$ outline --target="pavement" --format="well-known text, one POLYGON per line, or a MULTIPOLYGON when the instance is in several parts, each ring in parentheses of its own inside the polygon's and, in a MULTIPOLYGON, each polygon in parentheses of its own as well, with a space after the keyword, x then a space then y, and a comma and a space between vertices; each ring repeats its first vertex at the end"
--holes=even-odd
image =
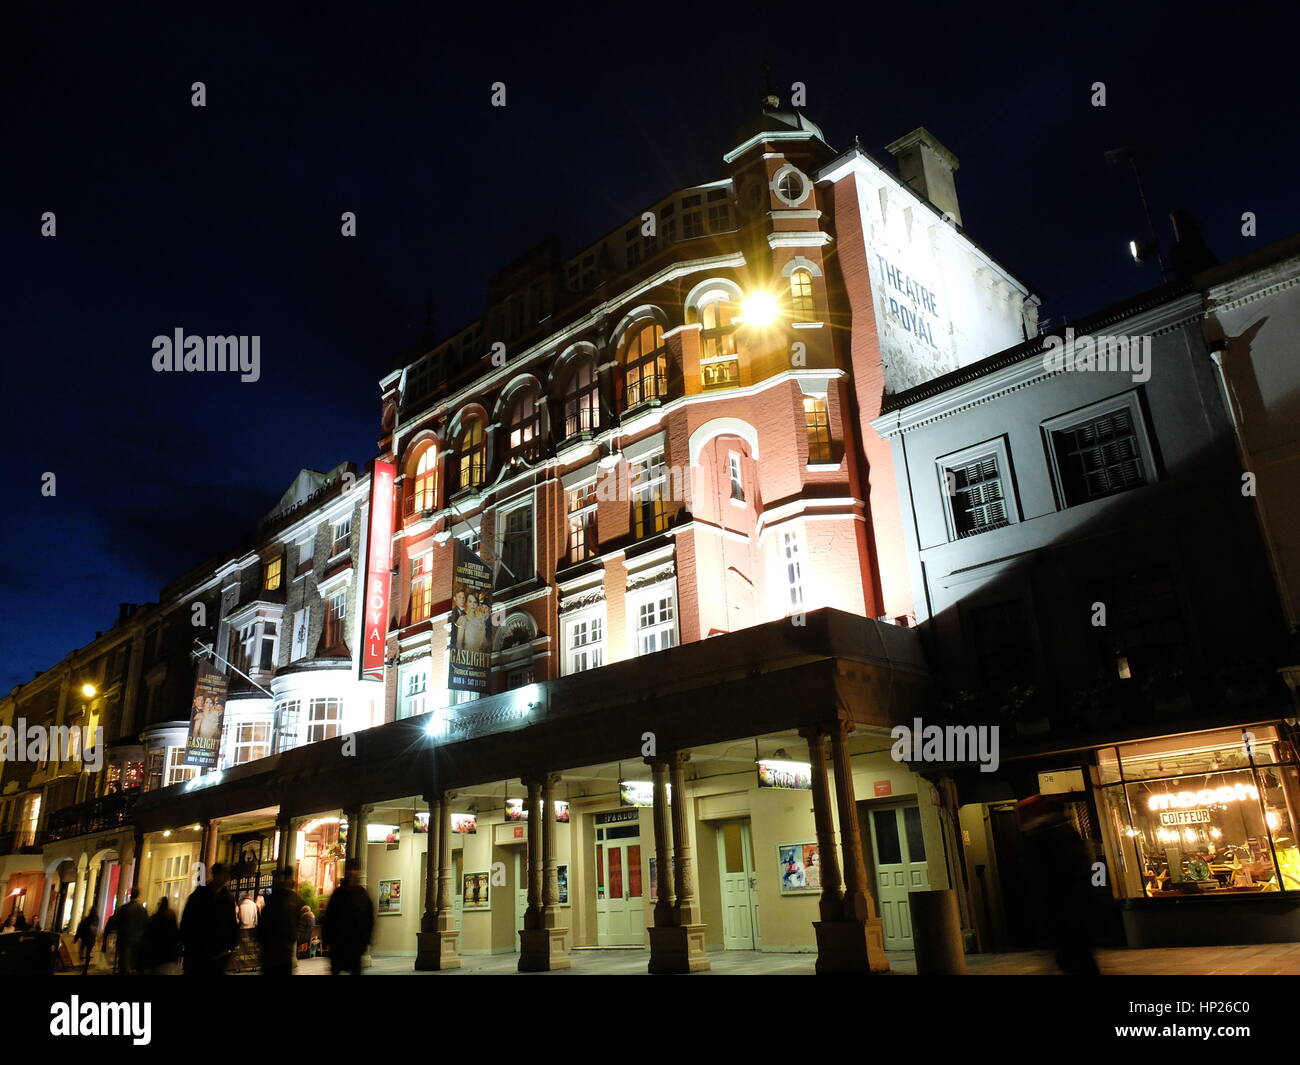
MULTIPOLYGON (((1104 949, 1097 952, 1098 965, 1104 975, 1300 975, 1300 943, 1281 944, 1144 949, 1104 949)), ((814 975, 815 955, 766 953, 751 951, 710 952, 711 970, 696 975, 814 975)), ((578 948, 571 953, 572 968, 539 975, 646 975, 648 951, 640 948, 616 949, 578 948)), ((462 957, 462 968, 443 972, 415 973, 412 956, 375 956, 368 975, 404 975, 435 976, 516 974, 517 954, 462 957)), ((972 975, 1051 975, 1057 972, 1050 952, 1026 952, 967 955, 967 968, 972 975)), ((891 975, 915 975, 915 958, 911 952, 890 952, 891 975)), ((328 975, 328 960, 318 958, 298 963, 298 975, 328 975)))

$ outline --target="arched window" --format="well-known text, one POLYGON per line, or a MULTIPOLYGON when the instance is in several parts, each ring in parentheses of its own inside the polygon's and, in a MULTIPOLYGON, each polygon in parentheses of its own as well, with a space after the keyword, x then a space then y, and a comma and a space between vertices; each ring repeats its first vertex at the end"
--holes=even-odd
POLYGON ((420 452, 412 475, 413 479, 411 492, 412 510, 416 513, 436 508, 437 466, 438 455, 436 446, 430 444, 420 452))
POLYGON ((736 306, 725 292, 708 292, 702 299, 696 312, 701 326, 701 366, 702 384, 705 389, 739 384, 739 363, 734 335, 736 306))
POLYGON ((665 398, 667 391, 667 350, 664 340, 662 327, 654 321, 642 320, 631 327, 626 335, 621 353, 624 369, 625 393, 625 407, 629 408, 651 399, 665 398))
POLYGON ((564 392, 565 437, 570 437, 579 433, 596 429, 600 423, 599 409, 598 380, 593 356, 587 355, 576 360, 570 369, 564 392))
POLYGON ((540 454, 540 409, 534 387, 524 387, 519 390, 511 405, 508 417, 508 446, 510 458, 521 458, 534 463, 540 454))
POLYGON ((474 415, 463 428, 458 441, 458 486, 462 489, 477 487, 483 484, 486 478, 486 440, 482 419, 474 415))
POLYGON ((813 321, 815 314, 815 302, 813 297, 812 276, 808 270, 800 268, 793 271, 790 276, 791 311, 794 321, 813 321))

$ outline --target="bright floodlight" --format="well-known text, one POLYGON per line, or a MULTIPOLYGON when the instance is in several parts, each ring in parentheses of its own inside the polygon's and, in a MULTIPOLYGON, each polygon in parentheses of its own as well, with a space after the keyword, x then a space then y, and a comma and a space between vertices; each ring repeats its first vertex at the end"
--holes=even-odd
POLYGON ((771 294, 763 291, 758 291, 751 294, 744 299, 742 306, 743 321, 750 326, 761 327, 769 325, 776 320, 779 310, 777 301, 771 294))
POLYGON ((85 698, 93 698, 96 694, 96 690, 95 685, 88 683, 82 685, 82 693, 85 698))

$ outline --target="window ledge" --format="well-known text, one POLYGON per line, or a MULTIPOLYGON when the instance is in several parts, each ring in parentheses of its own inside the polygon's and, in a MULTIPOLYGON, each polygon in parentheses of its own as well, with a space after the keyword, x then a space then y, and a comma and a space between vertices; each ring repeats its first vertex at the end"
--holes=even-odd
POLYGON ((820 321, 814 322, 791 322, 791 327, 795 329, 819 329, 824 327, 825 323, 820 321))
POLYGON ((730 505, 743 509, 747 507, 747 501, 743 499, 739 499, 732 497, 729 499, 730 505))
POLYGON ((837 472, 841 470, 843 466, 843 462, 842 461, 831 463, 808 463, 805 468, 809 472, 837 472))

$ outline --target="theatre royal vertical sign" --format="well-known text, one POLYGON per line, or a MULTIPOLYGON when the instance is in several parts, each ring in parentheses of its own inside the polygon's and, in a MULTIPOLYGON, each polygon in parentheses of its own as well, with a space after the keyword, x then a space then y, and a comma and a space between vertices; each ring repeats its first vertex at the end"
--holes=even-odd
POLYGON ((389 462, 375 461, 371 479, 364 605, 363 646, 360 667, 360 678, 383 681, 387 633, 391 596, 392 536, 395 495, 395 466, 389 462))

